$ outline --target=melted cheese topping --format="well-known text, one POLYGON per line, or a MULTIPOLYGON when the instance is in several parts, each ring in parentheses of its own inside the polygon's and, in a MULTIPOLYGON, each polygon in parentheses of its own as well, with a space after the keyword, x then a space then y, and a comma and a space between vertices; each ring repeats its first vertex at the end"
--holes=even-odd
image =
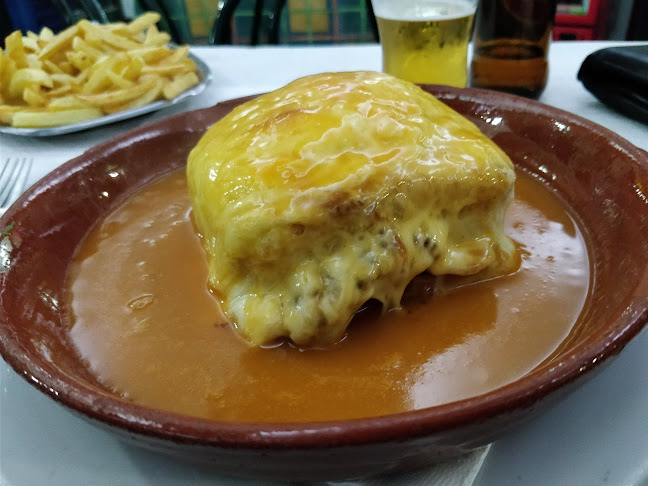
POLYGON ((492 275, 508 272, 518 263, 514 246, 503 232, 503 215, 513 196, 514 171, 510 159, 470 122, 416 86, 381 73, 359 72, 315 75, 301 79, 240 106, 210 128, 189 155, 187 174, 195 219, 210 261, 210 285, 221 299, 224 310, 244 337, 257 346, 285 336, 302 345, 329 343, 340 339, 356 310, 369 298, 379 299, 387 309, 398 306, 404 289, 413 277, 426 270, 433 274, 492 275))

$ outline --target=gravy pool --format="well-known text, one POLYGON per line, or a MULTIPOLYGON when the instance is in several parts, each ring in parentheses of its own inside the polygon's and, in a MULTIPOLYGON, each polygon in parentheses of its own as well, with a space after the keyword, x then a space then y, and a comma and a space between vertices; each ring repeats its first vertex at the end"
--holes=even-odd
POLYGON ((428 407, 481 394, 516 380, 549 358, 575 325, 587 298, 590 281, 588 256, 582 234, 560 201, 542 185, 525 174, 518 174, 515 200, 507 214, 507 234, 516 241, 522 257, 521 269, 511 275, 460 287, 446 295, 413 300, 405 309, 383 313, 370 305, 356 316, 343 340, 330 348, 299 350, 287 343, 271 348, 252 348, 241 339, 222 313, 217 300, 207 289, 207 259, 190 220, 191 211, 184 172, 175 172, 137 192, 96 227, 81 246, 69 274, 67 301, 72 341, 93 372, 104 385, 136 403, 183 414, 219 420, 249 422, 287 422, 333 420, 375 416, 428 407))

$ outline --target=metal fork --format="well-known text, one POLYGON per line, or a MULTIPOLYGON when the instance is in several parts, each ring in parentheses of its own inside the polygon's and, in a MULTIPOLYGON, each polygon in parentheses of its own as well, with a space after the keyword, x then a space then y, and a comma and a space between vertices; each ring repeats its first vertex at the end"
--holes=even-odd
POLYGON ((32 158, 21 157, 23 158, 7 158, 0 168, 0 215, 2 215, 7 208, 23 191, 33 162, 32 158))

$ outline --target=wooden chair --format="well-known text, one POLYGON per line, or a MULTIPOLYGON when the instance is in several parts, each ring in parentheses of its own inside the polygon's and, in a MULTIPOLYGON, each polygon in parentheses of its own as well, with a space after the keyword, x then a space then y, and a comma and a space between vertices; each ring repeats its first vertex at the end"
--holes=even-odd
MULTIPOLYGON (((280 44, 280 29, 282 12, 287 9, 286 0, 277 0, 267 9, 264 0, 254 0, 254 14, 249 39, 252 46, 265 42, 269 44, 280 44)), ((210 38, 210 44, 232 44, 233 40, 232 31, 232 25, 237 10, 240 6, 242 0, 225 0, 214 22, 210 38)), ((373 40, 378 42, 378 29, 370 0, 364 0, 365 6, 373 40)))

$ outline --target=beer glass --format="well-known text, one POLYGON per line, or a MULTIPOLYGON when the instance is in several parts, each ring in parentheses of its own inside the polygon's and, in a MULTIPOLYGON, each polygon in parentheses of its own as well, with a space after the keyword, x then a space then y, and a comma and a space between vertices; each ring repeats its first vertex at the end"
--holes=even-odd
POLYGON ((460 87, 465 87, 467 83, 467 49, 470 38, 473 20, 478 0, 371 0, 377 21, 382 49, 383 65, 384 72, 415 83, 432 84, 442 84, 460 87))

